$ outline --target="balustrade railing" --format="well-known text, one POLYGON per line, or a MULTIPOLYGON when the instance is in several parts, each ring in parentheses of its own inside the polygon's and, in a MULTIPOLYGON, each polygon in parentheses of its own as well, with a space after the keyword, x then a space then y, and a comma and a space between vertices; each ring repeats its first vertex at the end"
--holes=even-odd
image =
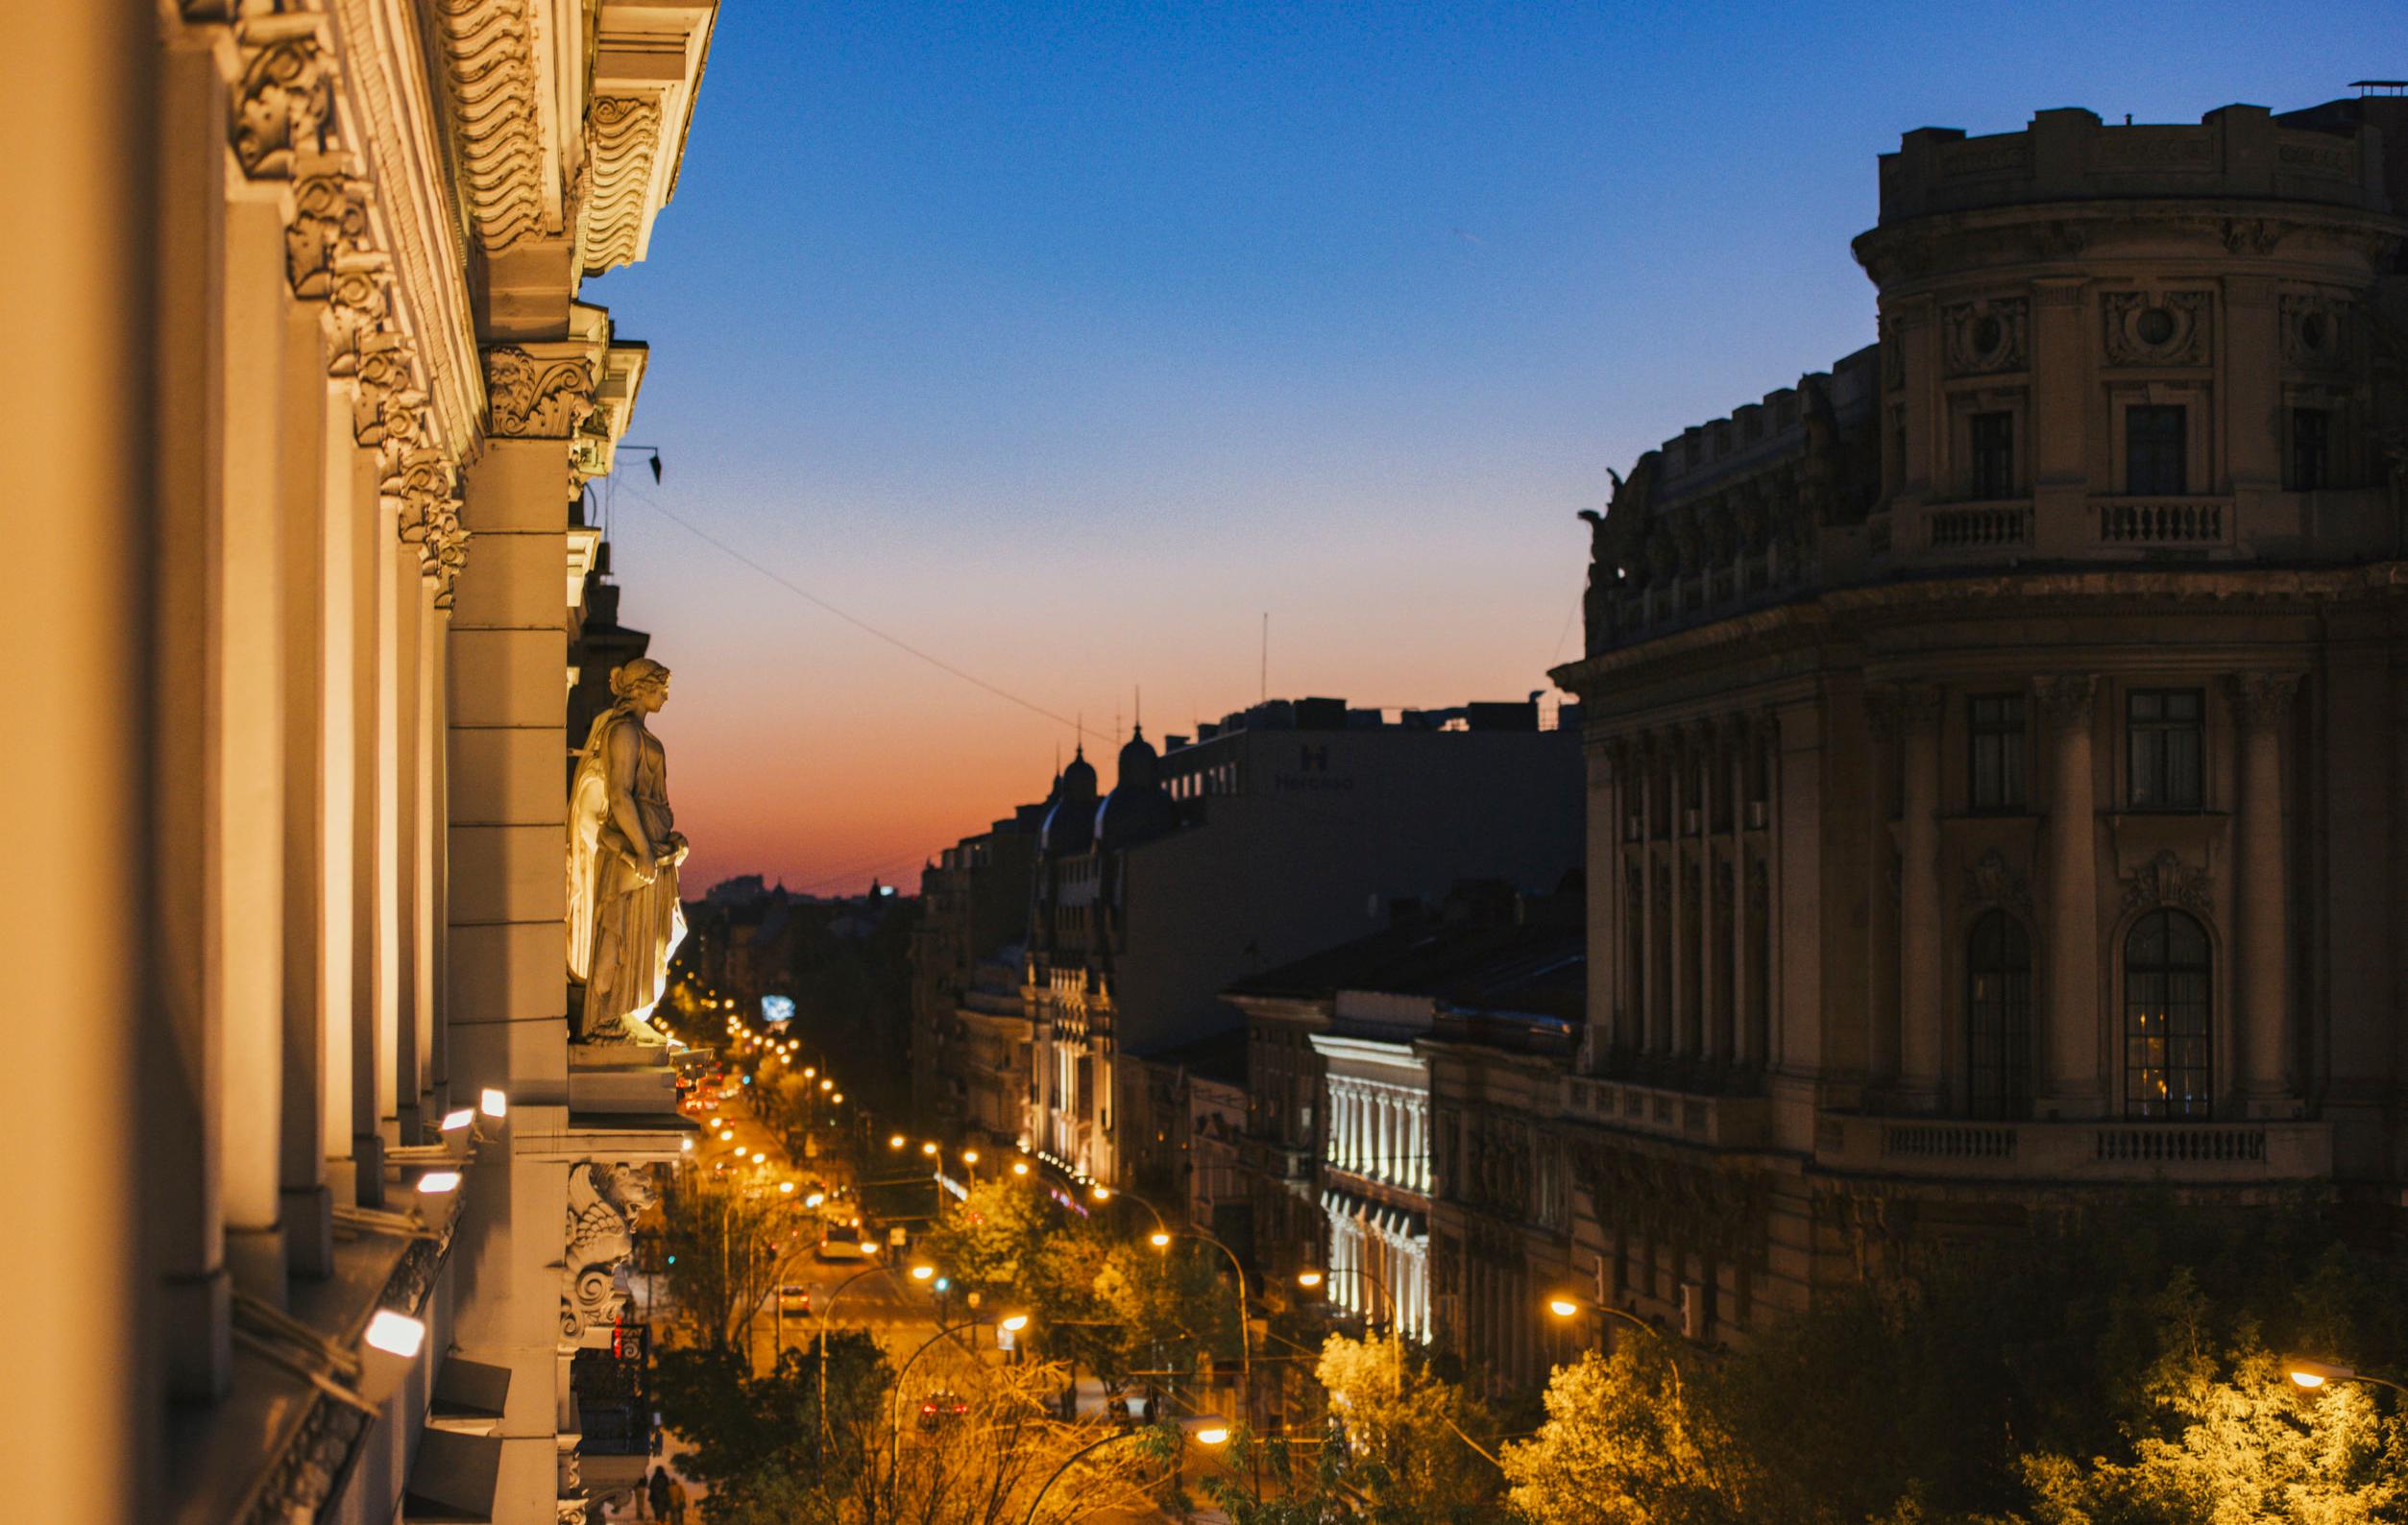
POLYGON ((2094 541, 2101 546, 2122 548, 2214 548, 2229 544, 2230 500, 2216 498, 2164 498, 2114 497, 2093 499, 2094 541))
POLYGON ((2030 546, 2032 539, 2032 507, 2028 501, 1959 504, 1929 509, 1925 513, 1926 547, 1934 550, 1981 550, 2030 546))

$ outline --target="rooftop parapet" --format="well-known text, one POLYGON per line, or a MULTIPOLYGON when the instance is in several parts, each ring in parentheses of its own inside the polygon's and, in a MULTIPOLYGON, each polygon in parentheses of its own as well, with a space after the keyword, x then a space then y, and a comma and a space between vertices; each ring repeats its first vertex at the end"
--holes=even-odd
POLYGON ((1880 159, 1880 223, 1885 226, 1917 217, 2000 206, 2102 200, 2228 198, 2301 202, 2389 212, 2380 132, 2365 122, 2316 131, 2285 127, 2265 108, 2232 104, 2207 113, 2199 125, 2107 125, 2086 109, 2040 110, 2024 132, 1969 137, 1959 129, 1926 128, 1904 133, 1900 150, 1880 159))

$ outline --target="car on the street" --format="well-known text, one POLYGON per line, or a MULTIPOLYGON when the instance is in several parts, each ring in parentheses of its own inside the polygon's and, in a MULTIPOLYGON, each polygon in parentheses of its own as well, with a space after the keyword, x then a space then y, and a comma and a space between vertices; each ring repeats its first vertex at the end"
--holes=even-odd
POLYGON ((815 1259, 825 1262, 860 1262, 871 1258, 871 1253, 858 1238, 841 1237, 839 1232, 831 1230, 821 1241, 815 1250, 815 1259))
POLYGON ((807 1285, 799 1283, 785 1283, 777 1289, 777 1310, 782 1314, 810 1314, 813 1309, 812 1289, 807 1285))
POLYGON ((924 1431, 932 1431, 946 1423, 958 1420, 968 1414, 968 1405, 965 1399, 948 1391, 938 1390, 929 1393, 922 1401, 917 1424, 924 1431))

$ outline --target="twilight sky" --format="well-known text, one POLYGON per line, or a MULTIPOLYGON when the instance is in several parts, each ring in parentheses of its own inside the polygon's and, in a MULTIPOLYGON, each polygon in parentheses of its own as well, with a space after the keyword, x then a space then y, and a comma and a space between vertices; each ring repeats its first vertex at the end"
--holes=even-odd
POLYGON ((678 187, 643 264, 586 287, 653 356, 630 439, 663 450, 663 487, 633 457, 604 496, 624 611, 677 676, 661 717, 680 826, 696 845, 687 889, 747 871, 824 893, 915 878, 922 858, 1043 791, 1071 729, 913 659, 695 538, 663 508, 844 611, 1047 712, 1084 718, 1103 775, 1140 689, 1150 737, 1253 701, 1262 614, 1270 613, 1269 690, 1401 707, 1524 697, 1573 651, 1587 535, 1572 511, 1603 501, 1607 467, 1870 342, 1873 294, 1847 249, 1875 215, 1875 157, 1919 125, 2011 132, 2049 106, 2183 123, 2230 101, 2293 109, 2388 70, 2374 44, 2399 35, 2396 2, 2299 4, 1389 5, 1030 7, 725 0, 678 187))

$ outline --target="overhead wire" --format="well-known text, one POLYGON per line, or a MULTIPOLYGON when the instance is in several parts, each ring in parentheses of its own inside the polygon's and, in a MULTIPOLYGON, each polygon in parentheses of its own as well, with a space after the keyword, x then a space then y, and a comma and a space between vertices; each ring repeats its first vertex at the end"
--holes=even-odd
POLYGON ((882 628, 841 607, 750 556, 657 500, 652 495, 629 485, 627 496, 753 571, 826 613, 932 666, 1008 702, 1073 730, 1082 741, 1085 738, 1082 719, 1063 715, 951 663, 882 628))

